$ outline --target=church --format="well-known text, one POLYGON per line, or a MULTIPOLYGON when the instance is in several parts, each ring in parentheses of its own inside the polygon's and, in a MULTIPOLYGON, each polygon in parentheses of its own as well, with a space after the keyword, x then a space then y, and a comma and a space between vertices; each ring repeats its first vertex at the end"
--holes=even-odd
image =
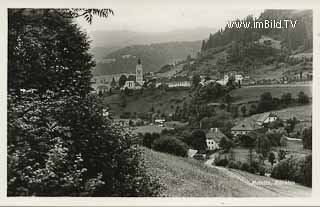
POLYGON ((134 75, 130 75, 125 83, 125 85, 120 89, 124 90, 126 89, 137 90, 141 89, 144 83, 143 78, 143 70, 142 66, 141 61, 139 58, 136 67, 136 73, 134 77, 134 75))

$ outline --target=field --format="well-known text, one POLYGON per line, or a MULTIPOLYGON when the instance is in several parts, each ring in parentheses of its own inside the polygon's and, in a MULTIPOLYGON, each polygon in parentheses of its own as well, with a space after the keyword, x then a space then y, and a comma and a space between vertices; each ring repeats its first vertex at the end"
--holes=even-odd
MULTIPOLYGON (((280 110, 272 111, 272 112, 280 118, 285 120, 288 119, 295 117, 299 120, 302 120, 311 122, 312 120, 312 105, 306 105, 302 106, 292 107, 280 110)), ((306 125, 308 124, 306 123, 305 123, 306 125)))
POLYGON ((232 96, 236 99, 236 103, 246 102, 251 101, 259 100, 261 94, 265 93, 266 92, 270 92, 273 97, 280 97, 285 93, 291 93, 293 98, 296 98, 299 92, 302 91, 310 97, 312 97, 312 85, 306 84, 292 84, 290 85, 269 85, 259 86, 243 87, 239 89, 234 90, 229 94, 232 96))
POLYGON ((157 125, 145 125, 147 126, 143 126, 135 127, 135 130, 134 128, 133 133, 137 133, 136 134, 140 133, 144 134, 148 132, 151 133, 162 133, 160 132, 164 129, 170 129, 166 127, 162 127, 157 125))
POLYGON ((154 176, 158 176, 163 187, 162 196, 177 197, 257 197, 267 197, 290 196, 305 196, 309 195, 311 189, 297 184, 286 186, 272 186, 268 188, 251 185, 246 181, 249 176, 252 180, 261 181, 267 179, 273 182, 279 181, 274 179, 255 175, 247 175, 241 176, 229 171, 225 169, 222 170, 218 168, 206 166, 203 162, 195 160, 191 158, 183 158, 153 151, 149 149, 143 148, 146 165, 149 173, 154 176))
POLYGON ((190 100, 189 92, 188 90, 166 91, 166 92, 156 89, 154 90, 145 90, 142 94, 138 94, 130 96, 126 96, 122 99, 119 94, 115 94, 110 96, 105 96, 105 103, 112 103, 111 107, 116 116, 119 116, 123 112, 132 112, 130 113, 139 112, 145 113, 150 112, 153 107, 155 112, 166 113, 174 113, 176 106, 180 105, 181 106, 184 101, 190 100), (122 107, 119 104, 124 101, 126 106, 122 107))

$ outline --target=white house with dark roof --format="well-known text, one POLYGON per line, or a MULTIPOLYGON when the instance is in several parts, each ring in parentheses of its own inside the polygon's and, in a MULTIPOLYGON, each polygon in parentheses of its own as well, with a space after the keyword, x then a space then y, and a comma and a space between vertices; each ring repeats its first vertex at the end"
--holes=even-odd
POLYGON ((261 126, 264 124, 267 124, 275 121, 279 118, 276 115, 270 112, 267 112, 262 114, 257 118, 256 123, 261 126))
POLYGON ((213 150, 221 148, 219 146, 220 139, 221 140, 224 136, 224 138, 228 138, 217 128, 211 128, 206 134, 206 138, 207 148, 209 150, 213 150))

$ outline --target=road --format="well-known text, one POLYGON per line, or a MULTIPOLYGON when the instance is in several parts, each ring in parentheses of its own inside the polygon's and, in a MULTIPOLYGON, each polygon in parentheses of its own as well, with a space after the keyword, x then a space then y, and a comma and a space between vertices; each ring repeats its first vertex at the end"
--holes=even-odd
POLYGON ((214 161, 214 155, 210 159, 205 162, 205 165, 209 167, 214 168, 218 170, 226 175, 231 178, 236 179, 245 184, 259 191, 265 192, 266 196, 274 197, 272 196, 289 197, 304 197, 311 196, 311 188, 306 187, 292 182, 287 182, 264 176, 260 176, 256 175, 246 172, 238 170, 225 168, 223 167, 211 165, 214 161))

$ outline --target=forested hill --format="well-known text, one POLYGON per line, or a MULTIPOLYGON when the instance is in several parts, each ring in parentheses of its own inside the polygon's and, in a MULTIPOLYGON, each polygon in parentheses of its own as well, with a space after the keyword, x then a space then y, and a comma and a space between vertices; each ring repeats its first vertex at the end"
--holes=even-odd
POLYGON ((234 21, 242 22, 241 21, 247 22, 251 22, 251 25, 253 25, 253 21, 276 20, 288 20, 297 21, 295 28, 280 28, 243 28, 245 27, 238 28, 234 27, 230 28, 226 25, 224 31, 222 29, 215 33, 210 35, 208 40, 203 42, 202 46, 202 50, 206 50, 211 48, 215 48, 220 46, 224 46, 232 42, 232 41, 246 43, 258 40, 263 35, 269 36, 277 40, 281 41, 281 46, 291 51, 298 50, 307 50, 312 48, 312 11, 310 10, 299 11, 295 10, 266 10, 259 16, 261 17, 255 19, 251 16, 245 17, 247 18, 240 20, 238 19, 234 21))
POLYGON ((94 75, 105 75, 126 72, 134 72, 137 61, 137 57, 141 59, 143 63, 143 68, 145 72, 157 71, 164 65, 187 58, 188 55, 194 56, 200 51, 201 41, 183 42, 175 42, 161 43, 146 45, 137 45, 125 47, 109 54, 104 59, 105 62, 98 62, 93 72, 94 75))
POLYGON ((279 78, 284 74, 290 72, 298 73, 302 70, 312 70, 312 10, 265 10, 258 18, 254 19, 252 15, 242 19, 233 20, 239 22, 254 22, 268 20, 289 20, 293 21, 297 20, 295 27, 283 28, 246 28, 242 27, 238 28, 234 27, 230 29, 226 24, 225 28, 209 35, 208 39, 202 41, 201 49, 201 53, 196 59, 193 65, 184 67, 183 73, 191 75, 195 73, 214 75, 220 75, 228 71, 240 71, 251 76, 256 74, 261 78, 279 78), (265 77, 271 75, 271 72, 273 77, 265 77), (300 59, 294 57, 302 57, 300 59))

